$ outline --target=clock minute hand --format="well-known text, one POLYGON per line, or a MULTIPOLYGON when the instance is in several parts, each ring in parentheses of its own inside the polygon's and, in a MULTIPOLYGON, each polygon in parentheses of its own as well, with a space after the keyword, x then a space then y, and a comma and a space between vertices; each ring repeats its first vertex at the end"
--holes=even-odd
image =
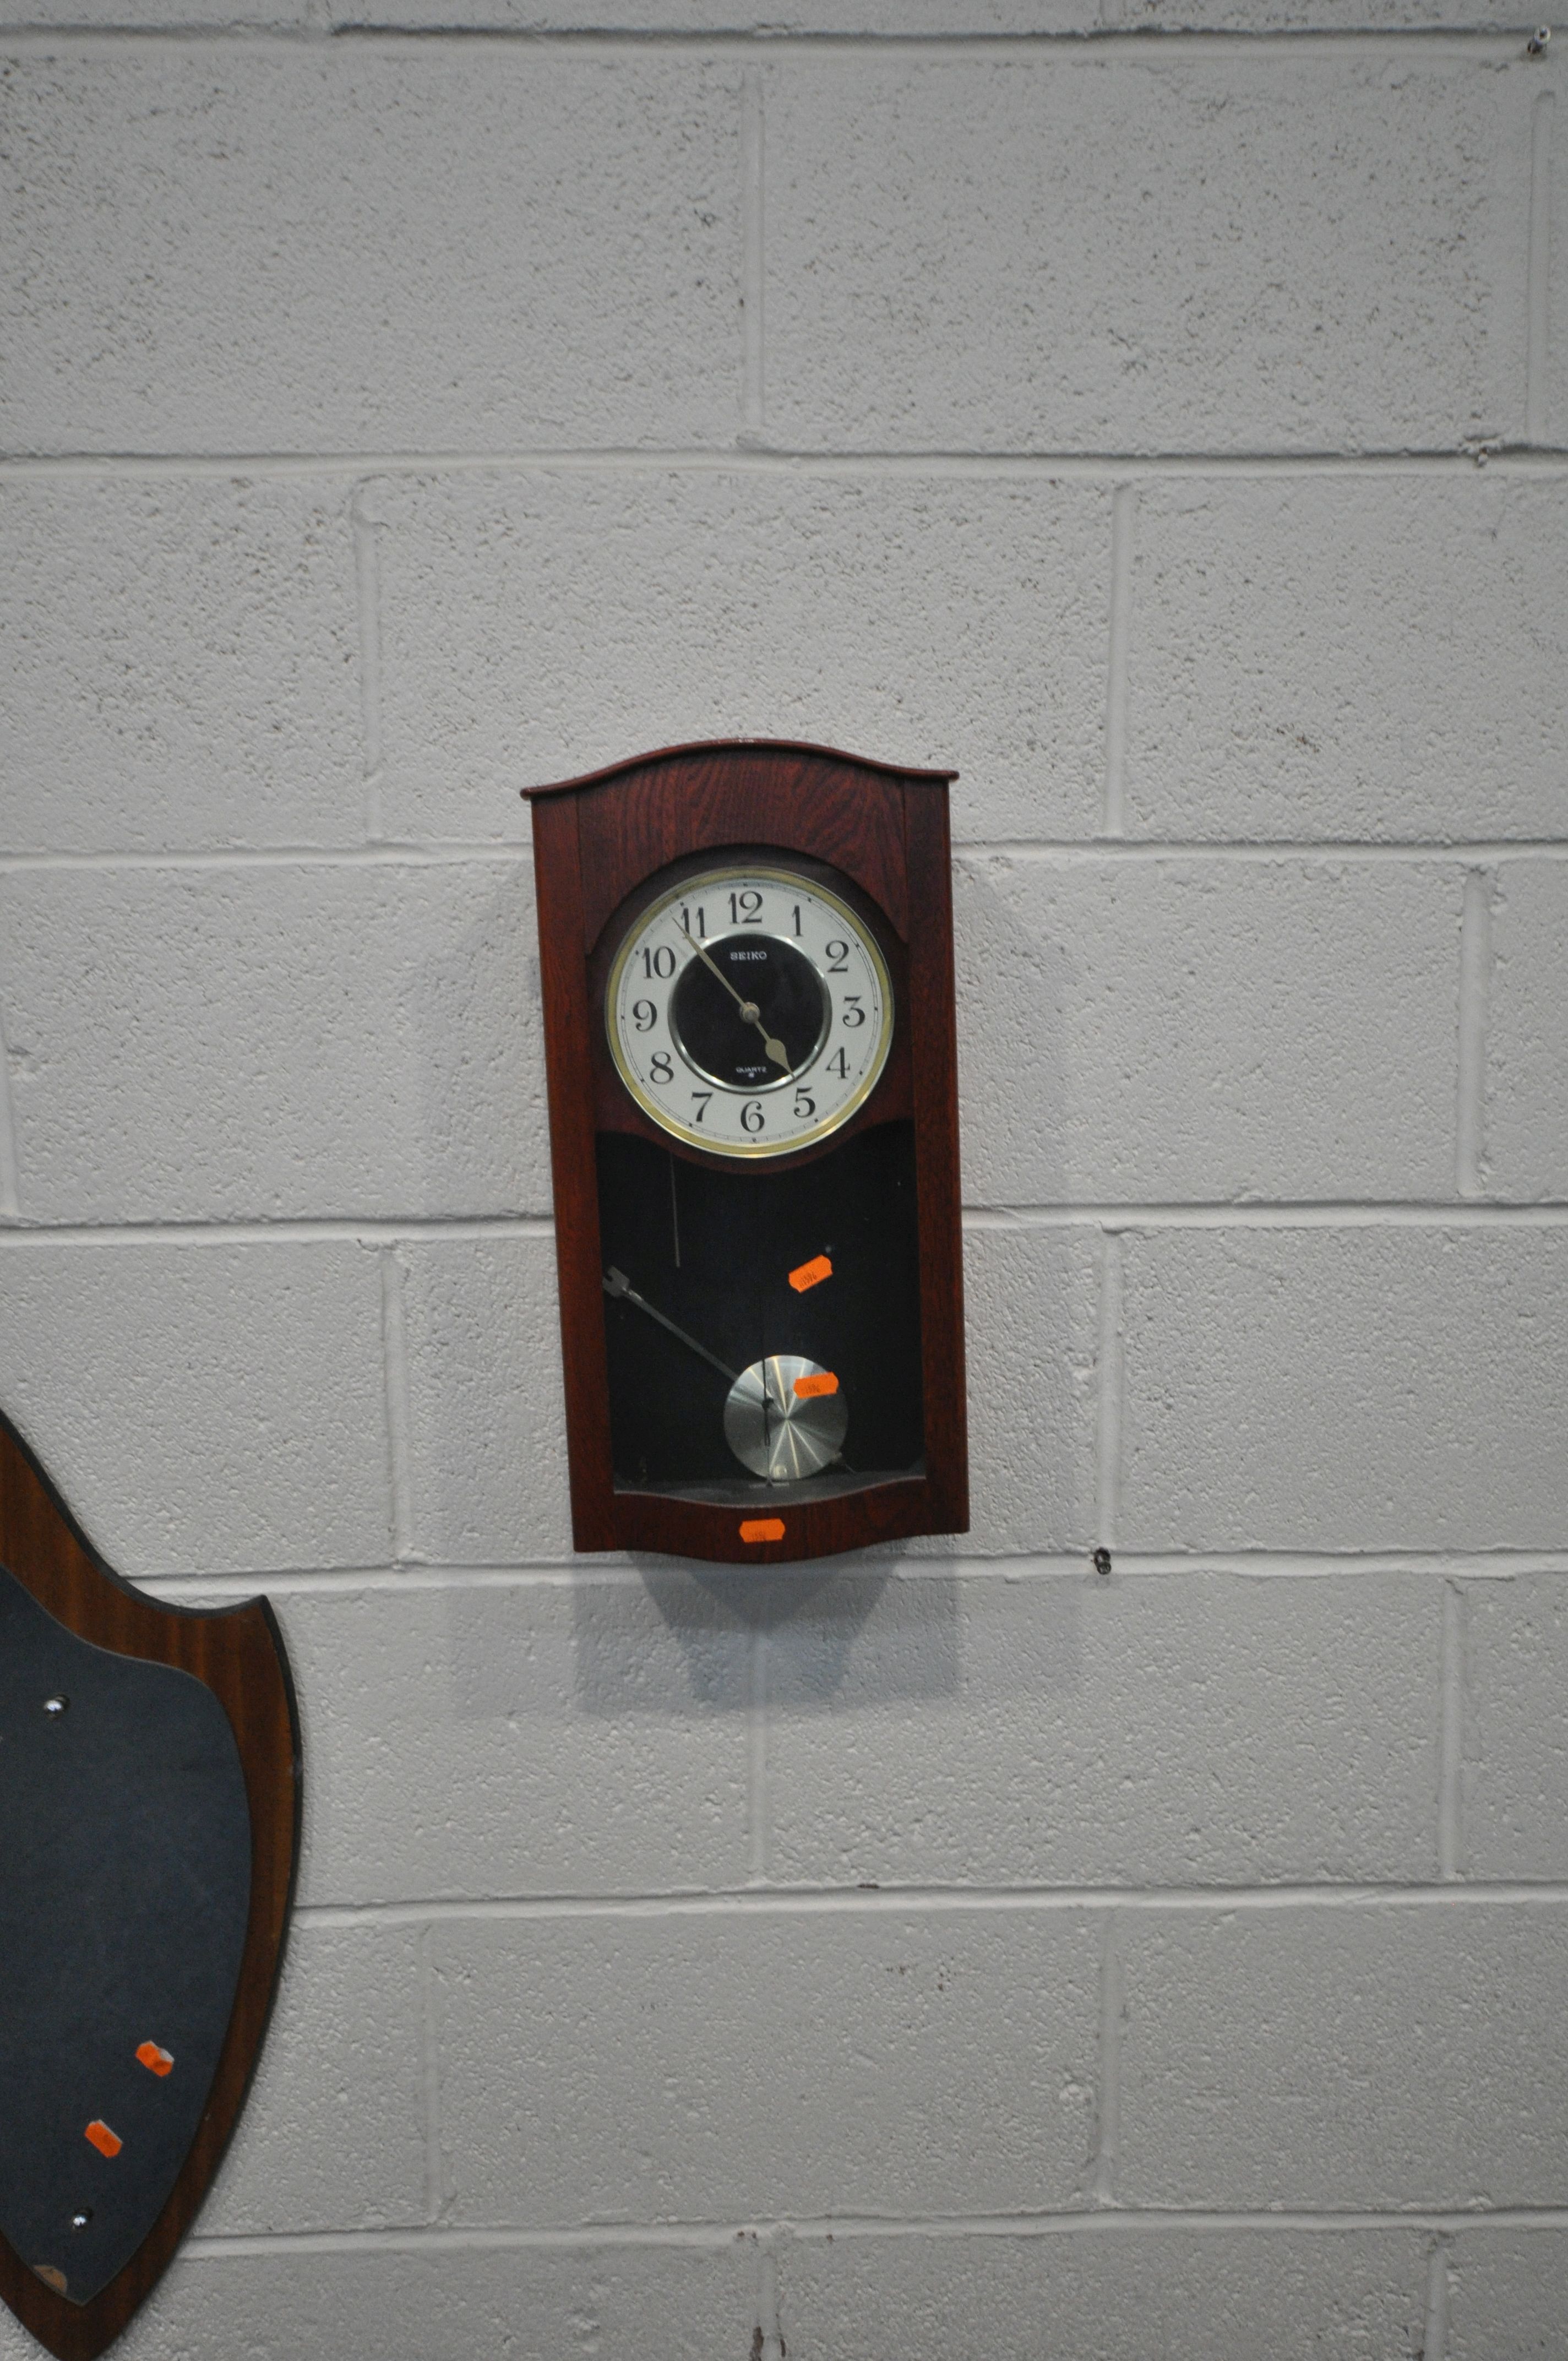
POLYGON ((793 1078, 793 1066, 782 1040, 768 1034, 756 1004, 745 1000, 704 948, 677 919, 677 926, 693 950, 736 1002, 743 1020, 753 1026, 762 1035, 765 1053, 773 1062, 781 1065, 793 1078))
POLYGON ((613 1299, 630 1302, 710 1364, 733 1385, 740 1375, 721 1361, 704 1345, 644 1299, 630 1284, 625 1274, 612 1266, 602 1277, 603 1290, 613 1299))

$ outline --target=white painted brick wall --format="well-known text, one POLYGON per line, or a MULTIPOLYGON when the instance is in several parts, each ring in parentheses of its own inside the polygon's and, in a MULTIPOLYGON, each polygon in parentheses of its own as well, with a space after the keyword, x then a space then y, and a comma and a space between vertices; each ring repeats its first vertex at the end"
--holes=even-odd
POLYGON ((954 832, 981 838, 1091 835, 1102 798, 1110 487, 1041 476, 777 470, 525 471, 378 483, 385 764, 381 796, 388 828, 423 839, 523 840, 527 822, 512 790, 542 779, 575 775, 641 745, 759 733, 860 745, 869 730, 886 758, 946 768, 955 729, 973 749, 973 766, 955 789, 954 832), (672 593, 658 591, 672 546, 702 554, 672 593))
POLYGON ((1564 1908, 1560 1900, 1410 1909, 1365 1906, 1140 1915, 1127 1934, 1116 2186, 1129 2202, 1178 2206, 1382 2208, 1523 2206, 1563 2183, 1568 2137, 1559 2095, 1568 2062, 1568 2023, 1561 2007, 1564 1908))
POLYGON ((128 2361, 849 2361, 1557 2356, 1568 2301, 1568 1507, 1567 185, 1558 45, 1538 58, 1492 0, 12 0, 0 91, 9 225, 0 278, 0 1393, 113 1563, 176 1601, 271 1593, 298 1671, 310 1783, 299 1918, 270 2048, 195 2240, 131 2329, 128 2361), (953 764, 974 1512, 970 1536, 767 1579, 654 1560, 571 1559, 524 785, 683 737, 736 732, 817 737, 914 763, 953 764))

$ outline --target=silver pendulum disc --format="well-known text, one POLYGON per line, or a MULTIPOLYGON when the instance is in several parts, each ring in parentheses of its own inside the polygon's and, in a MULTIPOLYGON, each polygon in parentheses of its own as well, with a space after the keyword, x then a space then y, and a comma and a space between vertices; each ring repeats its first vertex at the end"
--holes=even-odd
POLYGON ((783 1483, 815 1475, 837 1458, 847 1433, 848 1411, 841 1390, 817 1391, 809 1382, 830 1375, 814 1361, 793 1355, 777 1355, 754 1363, 733 1383, 722 1415, 726 1440, 737 1457, 755 1474, 773 1483, 783 1483), (805 1395, 795 1389, 801 1379, 808 1385, 805 1395))

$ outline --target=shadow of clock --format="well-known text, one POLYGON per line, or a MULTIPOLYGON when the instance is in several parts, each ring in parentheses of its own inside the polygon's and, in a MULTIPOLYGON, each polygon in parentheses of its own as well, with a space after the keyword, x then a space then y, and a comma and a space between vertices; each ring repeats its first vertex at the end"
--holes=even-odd
POLYGON ((616 1591, 591 1578, 574 1587, 574 1686, 579 1708, 604 1718, 651 1708, 646 1604, 652 1607, 678 1652, 679 1681, 686 1700, 724 1712, 743 1712, 761 1699, 806 1712, 828 1708, 852 1692, 858 1705, 955 1696, 960 1686, 959 1601, 957 1579, 946 1570, 898 1572, 892 1563, 845 1559, 817 1561, 804 1566, 751 1570, 638 1556, 639 1586, 616 1591), (768 1643, 760 1662, 752 1642, 761 1635, 768 1643))

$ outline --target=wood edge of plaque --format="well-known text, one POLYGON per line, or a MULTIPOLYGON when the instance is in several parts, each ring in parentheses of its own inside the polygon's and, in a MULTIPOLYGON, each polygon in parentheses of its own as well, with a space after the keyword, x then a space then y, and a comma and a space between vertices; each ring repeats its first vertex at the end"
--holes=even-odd
POLYGON ((234 1735, 245 1781, 251 1832, 251 1880, 246 1938, 230 2019, 202 2119, 164 2205, 138 2248, 110 2281, 84 2304, 60 2295, 0 2235, 0 2298, 57 2361, 97 2361, 160 2279, 210 2190, 245 2103, 268 2029, 283 1961, 300 1855, 302 1785, 298 1706, 288 1655, 271 1603, 262 1596, 214 1610, 153 1600, 113 1570, 90 1543, 29 1445, 0 1411, 0 1561, 39 1605, 76 1636, 112 1653, 172 1666, 200 1679, 217 1697, 234 1735))

